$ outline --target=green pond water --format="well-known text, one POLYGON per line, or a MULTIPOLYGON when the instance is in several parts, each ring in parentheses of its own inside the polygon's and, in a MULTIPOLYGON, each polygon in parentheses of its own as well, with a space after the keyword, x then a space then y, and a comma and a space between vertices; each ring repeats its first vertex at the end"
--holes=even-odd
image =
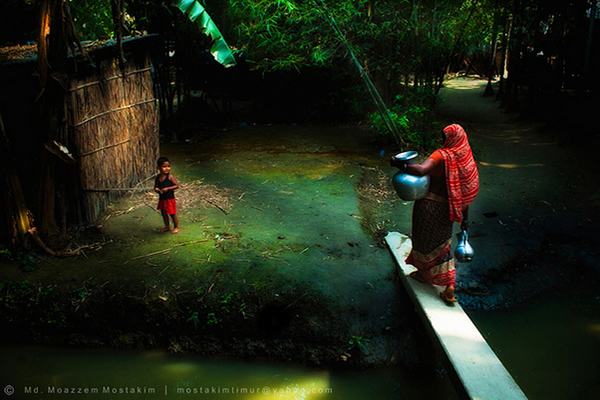
MULTIPOLYGON (((2 353, 0 380, 2 398, 9 398, 4 393, 15 392, 10 398, 134 398, 287 399, 456 399, 448 375, 442 370, 431 373, 410 372, 398 366, 362 371, 336 371, 303 367, 295 365, 244 361, 218 358, 203 359, 188 355, 173 355, 160 351, 131 352, 102 349, 75 349, 35 346, 4 346, 0 347, 2 353), (73 389, 91 392, 87 394, 64 394, 73 389)), ((530 400, 592 400, 600 397, 600 297, 589 291, 579 295, 544 298, 521 307, 501 312, 469 312, 471 317, 493 349, 530 400)))
POLYGON ((600 297, 597 291, 584 281, 575 286, 578 292, 564 293, 542 298, 523 306, 504 311, 488 311, 468 312, 482 334, 529 399, 552 400, 590 400, 600 398, 600 297))
POLYGON ((397 368, 344 372, 312 369, 293 365, 253 362, 244 362, 226 359, 199 359, 192 356, 177 356, 158 351, 136 352, 38 347, 14 347, 0 346, 2 354, 1 397, 9 398, 64 398, 101 399, 125 398, 146 399, 158 398, 193 399, 203 398, 212 399, 413 399, 441 398, 455 399, 448 376, 441 371, 434 376, 402 372, 397 368))

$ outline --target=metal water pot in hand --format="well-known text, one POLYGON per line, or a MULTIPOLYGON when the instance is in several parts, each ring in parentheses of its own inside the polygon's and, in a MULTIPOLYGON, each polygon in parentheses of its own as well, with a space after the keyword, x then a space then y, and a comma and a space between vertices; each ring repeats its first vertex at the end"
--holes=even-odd
POLYGON ((459 262, 472 262, 474 255, 474 251, 472 247, 468 241, 468 234, 466 230, 462 230, 462 232, 456 236, 458 236, 458 243, 454 252, 455 259, 459 262))
MULTIPOLYGON (((398 195, 402 199, 406 201, 412 201, 422 199, 428 194, 430 186, 430 178, 428 175, 422 176, 411 175, 403 171, 399 171, 392 177, 392 184, 398 195)), ((406 164, 412 164, 418 155, 417 151, 408 151, 397 154, 394 158, 399 162, 403 162, 406 164)))

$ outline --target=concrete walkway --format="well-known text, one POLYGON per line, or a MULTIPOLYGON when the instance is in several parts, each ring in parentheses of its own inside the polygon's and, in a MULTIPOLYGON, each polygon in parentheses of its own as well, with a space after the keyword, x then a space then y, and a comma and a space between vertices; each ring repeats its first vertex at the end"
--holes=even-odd
POLYGON ((472 322, 457 302, 454 306, 448 306, 439 298, 439 294, 444 288, 420 283, 407 275, 416 269, 404 262, 411 248, 411 240, 406 236, 396 232, 391 232, 386 237, 386 241, 400 268, 400 277, 434 343, 440 346, 447 358, 451 367, 453 376, 457 381, 457 392, 466 398, 476 400, 501 400, 526 399, 525 395, 505 368, 472 322))

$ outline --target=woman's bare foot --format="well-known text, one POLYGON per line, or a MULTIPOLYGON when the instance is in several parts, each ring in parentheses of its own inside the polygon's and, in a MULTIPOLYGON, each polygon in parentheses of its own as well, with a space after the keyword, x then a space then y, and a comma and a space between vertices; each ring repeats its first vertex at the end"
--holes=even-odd
POLYGON ((175 228, 170 232, 173 234, 177 234, 180 230, 181 229, 177 227, 175 228))
POLYGON ((166 232, 170 231, 170 227, 165 227, 158 232, 166 232))
POLYGON ((448 304, 451 304, 458 301, 456 299, 454 296, 455 289, 453 285, 448 285, 445 289, 444 291, 440 292, 440 296, 442 300, 448 304))

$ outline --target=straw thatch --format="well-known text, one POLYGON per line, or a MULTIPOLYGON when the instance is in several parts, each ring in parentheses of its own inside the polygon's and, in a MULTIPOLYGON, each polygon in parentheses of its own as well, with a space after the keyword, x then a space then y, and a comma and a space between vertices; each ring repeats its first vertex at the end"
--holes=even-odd
POLYGON ((118 67, 116 62, 107 62, 102 72, 80 79, 71 81, 70 94, 70 108, 72 115, 72 142, 76 148, 72 150, 79 164, 81 186, 84 194, 83 204, 84 218, 89 222, 93 221, 106 206, 122 194, 122 189, 135 187, 150 178, 155 172, 155 162, 158 156, 158 133, 159 129, 158 106, 154 97, 151 70, 149 61, 146 57, 142 62, 129 62, 123 71, 118 67))
MULTIPOLYGON (((16 246, 27 242, 22 231, 29 232, 25 222, 29 221, 45 240, 52 239, 56 246, 69 239, 69 229, 90 225, 110 203, 133 187, 143 188, 154 175, 159 145, 159 106, 155 97, 152 65, 160 65, 164 56, 160 39, 156 34, 125 39, 122 54, 112 41, 89 44, 85 55, 69 53, 67 60, 61 60, 63 68, 51 71, 46 85, 41 85, 39 67, 46 64, 34 53, 35 47, 3 49, 0 54, 0 115, 5 129, 1 137, 0 146, 7 158, 8 165, 15 165, 5 175, 7 194, 0 196, 0 225, 20 228, 0 230, 0 241, 7 239, 16 246), (118 63, 122 56, 126 62, 118 63)), ((55 67, 58 63, 48 62, 46 66, 55 67)))

